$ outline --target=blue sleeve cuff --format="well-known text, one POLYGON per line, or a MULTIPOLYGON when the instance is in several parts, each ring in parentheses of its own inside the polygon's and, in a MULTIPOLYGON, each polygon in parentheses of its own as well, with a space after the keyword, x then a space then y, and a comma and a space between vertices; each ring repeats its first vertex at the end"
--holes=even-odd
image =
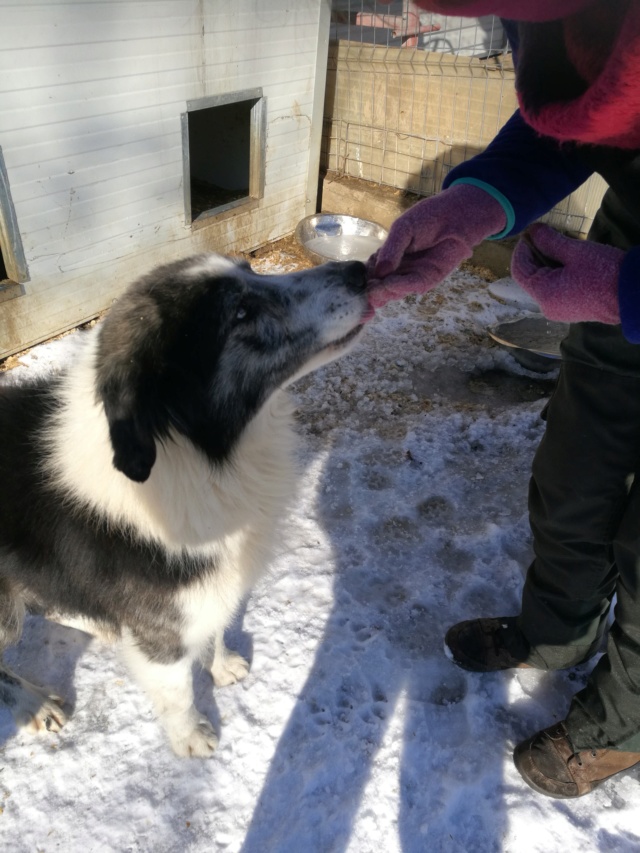
POLYGON ((505 195, 493 186, 481 180, 470 177, 461 177, 451 182, 449 186, 465 184, 477 187, 484 190, 500 203, 504 211, 506 218, 506 227, 500 232, 485 239, 498 240, 508 235, 512 230, 516 222, 515 212, 511 203, 505 195))
POLYGON ((551 138, 541 136, 526 123, 517 110, 483 152, 453 168, 443 182, 443 190, 455 182, 472 180, 489 192, 502 204, 511 227, 492 238, 495 239, 520 233, 532 222, 544 215, 585 181, 594 170, 582 157, 578 146, 570 143, 561 144, 551 138))
POLYGON ((634 247, 626 253, 621 265, 618 284, 619 306, 622 330, 625 337, 629 342, 636 344, 640 343, 640 247, 634 247))

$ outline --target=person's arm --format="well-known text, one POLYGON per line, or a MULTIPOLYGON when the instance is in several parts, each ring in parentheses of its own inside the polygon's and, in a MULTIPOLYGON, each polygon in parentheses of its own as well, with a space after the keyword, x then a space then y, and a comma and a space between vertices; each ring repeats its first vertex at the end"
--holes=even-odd
POLYGON ((552 140, 541 137, 525 123, 517 111, 485 151, 452 170, 445 181, 442 192, 417 203, 394 222, 384 246, 367 262, 372 305, 378 309, 392 299, 398 299, 410 293, 426 293, 438 284, 466 258, 470 257, 474 247, 484 239, 497 239, 518 233, 578 187, 592 174, 592 168, 584 164, 573 145, 561 145, 552 140))
POLYGON ((443 189, 460 184, 470 184, 488 191, 503 207, 507 220, 506 227, 499 233, 488 238, 498 239, 519 233, 585 182, 593 172, 592 168, 583 162, 574 143, 562 144, 550 138, 541 136, 522 119, 517 110, 484 151, 451 170, 443 183, 443 189))

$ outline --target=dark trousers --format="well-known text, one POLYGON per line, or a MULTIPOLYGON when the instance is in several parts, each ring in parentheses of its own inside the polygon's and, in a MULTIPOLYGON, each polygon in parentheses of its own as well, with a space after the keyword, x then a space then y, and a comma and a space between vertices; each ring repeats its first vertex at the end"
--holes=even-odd
POLYGON ((607 652, 595 668, 585 689, 574 698, 566 723, 576 747, 607 746, 640 752, 640 347, 627 343, 618 328, 591 323, 574 325, 563 345, 563 360, 558 385, 548 407, 547 428, 533 464, 529 504, 535 555, 525 584, 520 625, 532 648, 532 661, 551 669, 568 667, 592 655, 601 643, 612 597, 616 594, 615 621, 608 635, 607 652))

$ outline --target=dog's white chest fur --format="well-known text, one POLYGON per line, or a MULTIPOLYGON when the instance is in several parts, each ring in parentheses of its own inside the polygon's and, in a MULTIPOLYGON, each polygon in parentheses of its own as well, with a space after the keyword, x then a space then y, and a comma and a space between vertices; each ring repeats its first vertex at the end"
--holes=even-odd
POLYGON ((177 433, 158 447, 156 461, 147 482, 135 483, 113 467, 107 420, 101 403, 96 400, 94 365, 95 338, 88 343, 62 386, 63 407, 52 424, 47 439, 51 444, 50 471, 51 476, 80 502, 94 507, 119 525, 125 525, 142 538, 158 543, 169 552, 211 553, 213 557, 223 557, 227 548, 237 556, 238 548, 250 546, 253 539, 262 543, 271 539, 270 532, 294 492, 295 478, 292 450, 291 406, 284 392, 275 393, 244 430, 232 459, 219 468, 213 466, 193 444, 177 433))

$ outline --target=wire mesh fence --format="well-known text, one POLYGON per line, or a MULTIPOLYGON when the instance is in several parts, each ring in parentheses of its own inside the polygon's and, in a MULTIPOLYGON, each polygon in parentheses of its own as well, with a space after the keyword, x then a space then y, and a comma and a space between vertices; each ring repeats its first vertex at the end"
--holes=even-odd
MULTIPOLYGON (((390 5, 367 0, 333 0, 322 153, 322 166, 328 171, 427 196, 439 191, 449 169, 483 150, 517 107, 512 58, 506 36, 499 19, 493 17, 461 18, 421 12, 410 0, 395 0, 390 5)), ((544 218, 554 226, 573 234, 587 233, 606 184, 596 175, 544 218)))

